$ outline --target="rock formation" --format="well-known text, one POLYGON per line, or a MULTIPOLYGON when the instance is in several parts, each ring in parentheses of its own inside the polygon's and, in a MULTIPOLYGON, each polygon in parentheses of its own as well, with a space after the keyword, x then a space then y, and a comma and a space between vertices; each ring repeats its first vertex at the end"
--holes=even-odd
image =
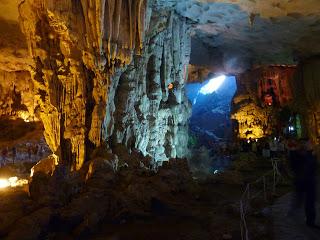
POLYGON ((54 1, 37 1, 29 0, 21 3, 19 7, 21 25, 27 40, 29 51, 35 62, 35 68, 32 74, 37 96, 39 97, 41 110, 40 117, 44 125, 46 140, 53 152, 59 156, 60 161, 68 165, 73 169, 79 169, 90 152, 90 148, 98 146, 102 143, 102 127, 104 120, 106 109, 107 92, 111 75, 115 70, 131 62, 132 54, 141 50, 146 5, 144 1, 54 1))
POLYGON ((188 70, 188 83, 193 83, 202 82, 206 80, 212 75, 213 75, 213 71, 212 71, 207 67, 202 66, 198 66, 190 64, 188 70))
MULTIPOLYGON (((319 16, 313 0, 301 7, 300 3, 289 2, 281 9, 268 3, 245 1, 225 1, 129 0, 83 0, 79 1, 49 0, 26 0, 24 1, 0 1, 0 6, 8 9, 8 14, 0 14, 0 70, 6 81, 1 81, 0 89, 9 93, 0 96, 0 113, 7 115, 19 115, 23 110, 23 118, 39 117, 44 124, 46 141, 61 163, 68 165, 70 169, 78 170, 89 157, 93 150, 108 141, 110 147, 123 143, 129 150, 136 149, 160 161, 183 156, 187 153, 187 120, 190 115, 190 107, 184 93, 184 85, 187 78, 192 35, 194 47, 192 64, 204 65, 196 78, 203 78, 208 69, 237 75, 257 64, 294 63, 297 57, 308 57, 319 52, 317 35, 319 16), (312 50, 305 40, 315 43, 312 50), (278 39, 277 44, 272 44, 272 39, 278 39), (33 82, 28 81, 28 71, 33 82), (300 24, 294 24, 298 18, 300 24), (206 48, 208 54, 202 54, 206 48)), ((265 116, 270 116, 264 105, 276 103, 281 107, 291 101, 292 97, 287 78, 291 74, 277 70, 254 70, 248 80, 243 80, 244 75, 240 77, 239 84, 245 83, 246 87, 240 89, 235 99, 234 116, 248 133, 257 130, 252 136, 257 137, 269 133, 271 125, 265 116)))
POLYGON ((112 0, 104 1, 45 1, 26 0, 19 5, 20 21, 23 32, 26 36, 29 52, 35 62, 31 73, 35 90, 35 95, 40 107, 40 118, 44 124, 46 141, 52 150, 59 158, 59 162, 70 166, 71 169, 80 169, 94 148, 99 147, 102 142, 111 140, 111 144, 120 143, 125 144, 129 149, 136 148, 158 160, 165 160, 172 157, 182 157, 186 154, 187 138, 187 120, 190 113, 190 107, 184 93, 184 83, 187 77, 187 68, 189 60, 190 42, 187 25, 183 19, 159 4, 155 7, 143 0, 131 1, 127 0, 119 1, 112 0), (168 89, 168 84, 173 84, 174 89, 168 89))
POLYGON ((35 111, 37 108, 37 103, 34 97, 34 90, 29 71, 8 71, 0 70, 0 93, 1 91, 0 100, 0 116, 10 116, 14 118, 22 118, 26 121, 33 120, 37 120, 37 117, 35 115, 35 111))
POLYGON ((110 128, 105 132, 111 136, 112 144, 122 143, 128 147, 128 149, 137 148, 145 155, 151 156, 157 161, 166 160, 170 158, 181 157, 185 156, 187 152, 187 143, 188 139, 187 122, 191 112, 191 106, 186 98, 184 86, 186 81, 190 50, 190 39, 185 21, 172 12, 164 10, 160 11, 152 11, 149 27, 146 31, 146 35, 143 50, 141 56, 135 56, 131 64, 129 64, 124 72, 113 77, 111 83, 108 103, 107 114, 111 118, 106 125, 110 128))
POLYGON ((281 66, 270 66, 268 67, 260 67, 250 71, 248 71, 237 78, 237 86, 238 88, 233 100, 232 118, 236 120, 238 124, 237 135, 241 138, 260 138, 272 134, 277 127, 278 121, 276 117, 281 108, 291 103, 293 99, 291 85, 293 80, 293 76, 295 72, 295 67, 281 66))
POLYGON ((295 75, 294 80, 291 85, 293 90, 294 100, 293 108, 297 113, 301 114, 304 128, 304 134, 309 136, 315 141, 319 142, 320 130, 320 90, 319 86, 320 66, 320 61, 319 57, 312 57, 314 58, 307 59, 300 64, 297 69, 297 73, 295 75))

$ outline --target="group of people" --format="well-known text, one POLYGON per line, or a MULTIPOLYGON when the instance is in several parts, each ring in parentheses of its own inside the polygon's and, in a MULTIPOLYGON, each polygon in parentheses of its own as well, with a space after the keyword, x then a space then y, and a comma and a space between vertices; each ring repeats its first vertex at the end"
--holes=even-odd
POLYGON ((36 161, 40 159, 44 156, 46 150, 42 145, 27 143, 26 144, 10 147, 3 147, 0 151, 0 167, 4 166, 9 163, 13 163, 13 164, 18 161, 28 162, 36 161))
POLYGON ((286 150, 287 152, 285 139, 274 137, 276 138, 260 139, 254 139, 256 140, 250 139, 241 142, 241 146, 240 147, 242 152, 252 152, 264 157, 265 158, 271 158, 283 156, 286 152, 286 150))
POLYGON ((309 226, 319 228, 315 223, 316 217, 316 189, 318 165, 317 163, 320 158, 320 144, 313 143, 309 139, 281 138, 274 137, 271 138, 256 140, 249 139, 241 143, 240 151, 247 152, 253 152, 267 159, 270 158, 280 157, 288 160, 293 176, 294 193, 288 215, 294 215, 297 209, 303 205, 305 209, 306 223, 309 226))

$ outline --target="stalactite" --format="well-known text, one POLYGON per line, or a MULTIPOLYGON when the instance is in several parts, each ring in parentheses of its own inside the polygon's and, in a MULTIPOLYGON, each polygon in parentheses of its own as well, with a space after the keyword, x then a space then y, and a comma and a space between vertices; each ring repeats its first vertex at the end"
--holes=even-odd
POLYGON ((185 20, 170 12, 153 12, 151 17, 152 21, 145 40, 144 50, 141 57, 136 57, 119 78, 115 78, 114 83, 110 88, 109 96, 115 96, 115 108, 109 107, 111 117, 110 122, 115 124, 111 129, 113 144, 121 143, 125 145, 130 149, 138 148, 144 155, 148 155, 160 162, 171 158, 180 157, 185 157, 187 154, 188 126, 187 121, 191 113, 191 107, 185 95, 184 89, 184 85, 186 81, 184 71, 185 67, 189 61, 190 47, 190 40, 187 28, 184 23, 185 20), (176 86, 173 90, 166 87, 172 82, 176 86))
POLYGON ((111 75, 118 68, 130 63, 135 50, 140 51, 145 16, 146 0, 125 0, 121 1, 115 0, 83 0, 79 1, 33 0, 26 0, 21 3, 19 7, 21 27, 27 39, 30 54, 34 59, 36 66, 32 75, 40 102, 41 111, 40 115, 45 127, 45 137, 50 147, 59 157, 59 163, 69 165, 72 170, 81 168, 89 150, 86 145, 87 140, 94 146, 99 146, 103 140, 101 135, 105 117, 107 92, 111 75), (127 11, 123 11, 122 6, 126 6, 127 11))

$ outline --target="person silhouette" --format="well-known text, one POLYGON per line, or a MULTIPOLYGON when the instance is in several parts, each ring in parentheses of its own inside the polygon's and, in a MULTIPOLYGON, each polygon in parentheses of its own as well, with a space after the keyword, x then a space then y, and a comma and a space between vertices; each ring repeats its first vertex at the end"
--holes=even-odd
POLYGON ((300 151, 301 157, 304 163, 303 171, 303 184, 305 208, 306 219, 306 223, 308 226, 315 227, 316 213, 316 181, 317 165, 317 161, 316 157, 313 153, 313 151, 311 143, 308 138, 304 140, 302 140, 301 149, 300 151))
POLYGON ((289 158, 290 164, 294 177, 293 181, 295 190, 294 196, 289 214, 294 214, 296 210, 304 204, 305 211, 306 221, 307 226, 313 227, 317 227, 315 223, 316 217, 316 183, 317 161, 312 149, 309 139, 303 139, 298 142, 295 140, 291 140, 289 147, 289 158))

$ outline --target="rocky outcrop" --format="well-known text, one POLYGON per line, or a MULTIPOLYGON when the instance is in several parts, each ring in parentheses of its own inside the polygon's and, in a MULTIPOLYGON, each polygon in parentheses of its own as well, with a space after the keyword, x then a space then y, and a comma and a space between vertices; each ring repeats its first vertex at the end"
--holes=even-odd
POLYGON ((124 72, 113 77, 110 89, 108 102, 109 104, 107 116, 111 116, 107 124, 110 128, 105 132, 111 136, 111 141, 112 145, 120 143, 125 145, 130 149, 138 149, 145 155, 151 156, 157 161, 166 160, 170 158, 183 157, 187 155, 187 146, 188 132, 187 121, 191 113, 191 106, 186 97, 184 88, 187 76, 187 70, 190 53, 190 39, 188 33, 188 27, 185 21, 170 11, 152 11, 149 27, 146 32, 143 52, 141 56, 136 56, 131 64, 130 63, 124 72))
POLYGON ((237 79, 237 86, 238 88, 233 100, 232 118, 237 121, 236 135, 241 138, 260 138, 272 134, 277 128, 279 122, 277 118, 278 114, 282 107, 292 103, 293 99, 291 85, 295 71, 295 67, 281 66, 270 66, 268 67, 261 67, 247 72, 241 75, 237 79))

